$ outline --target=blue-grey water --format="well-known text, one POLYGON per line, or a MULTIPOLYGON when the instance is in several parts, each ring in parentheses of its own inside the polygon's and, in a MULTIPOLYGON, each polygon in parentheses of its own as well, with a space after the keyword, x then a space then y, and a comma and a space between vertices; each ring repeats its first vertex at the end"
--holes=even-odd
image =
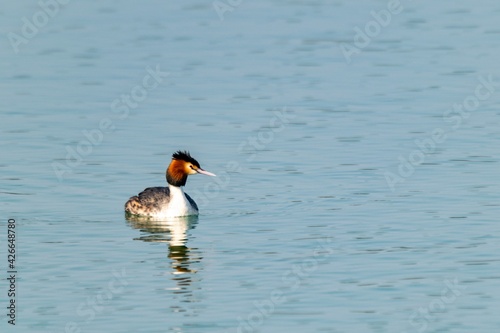
POLYGON ((332 333, 495 332, 500 328, 499 180, 500 112, 500 33, 498 1, 272 1, 92 1, 4 1, 0 9, 1 190, 1 332, 328 332, 332 333), (124 218, 123 203, 148 186, 163 186, 171 153, 185 148, 218 178, 191 176, 185 189, 200 205, 200 217, 152 223, 124 218), (16 219, 16 327, 7 323, 7 219, 16 219))

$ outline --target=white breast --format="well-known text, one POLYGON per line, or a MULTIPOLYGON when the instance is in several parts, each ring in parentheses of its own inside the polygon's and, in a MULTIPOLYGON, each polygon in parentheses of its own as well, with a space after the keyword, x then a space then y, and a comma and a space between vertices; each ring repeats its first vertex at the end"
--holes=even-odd
POLYGON ((165 208, 161 211, 160 215, 163 217, 173 217, 193 215, 198 215, 198 211, 190 204, 185 195, 182 187, 178 187, 169 185, 170 195, 170 199, 168 203, 165 208))

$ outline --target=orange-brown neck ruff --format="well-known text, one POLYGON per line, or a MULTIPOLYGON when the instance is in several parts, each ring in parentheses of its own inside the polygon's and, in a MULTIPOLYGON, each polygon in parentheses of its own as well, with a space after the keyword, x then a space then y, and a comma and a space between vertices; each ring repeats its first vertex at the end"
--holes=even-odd
POLYGON ((166 175, 167 182, 172 185, 177 187, 184 186, 186 183, 188 175, 185 170, 185 162, 181 160, 178 160, 174 159, 170 164, 167 170, 166 175))

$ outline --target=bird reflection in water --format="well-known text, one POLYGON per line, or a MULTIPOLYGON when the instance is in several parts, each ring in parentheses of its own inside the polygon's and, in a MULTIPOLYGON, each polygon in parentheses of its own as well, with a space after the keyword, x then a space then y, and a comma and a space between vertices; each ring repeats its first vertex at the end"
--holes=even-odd
MULTIPOLYGON (((127 221, 132 227, 141 231, 144 235, 133 239, 148 242, 163 242, 168 244, 168 257, 171 261, 171 273, 175 276, 171 279, 176 283, 176 287, 172 288, 174 294, 183 294, 187 297, 181 300, 187 302, 192 302, 196 301, 193 294, 193 274, 197 271, 193 266, 199 266, 202 258, 200 251, 196 248, 190 248, 186 246, 188 239, 188 231, 195 228, 198 221, 198 216, 191 216, 170 218, 165 221, 154 221, 148 218, 133 216, 126 216, 127 221)), ((182 311, 180 308, 176 311, 182 311)))

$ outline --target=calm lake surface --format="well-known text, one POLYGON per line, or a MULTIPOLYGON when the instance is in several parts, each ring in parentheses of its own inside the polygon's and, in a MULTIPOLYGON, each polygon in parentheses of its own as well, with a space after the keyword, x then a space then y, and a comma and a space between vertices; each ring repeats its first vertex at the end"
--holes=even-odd
POLYGON ((0 192, 2 332, 327 332, 331 333, 496 332, 500 326, 500 193, 499 162, 500 96, 500 3, 496 1, 465 1, 441 2, 401 0, 399 7, 392 1, 143 1, 73 1, 45 8, 35 1, 5 2, 0 10, 1 187, 0 192), (173 151, 187 148, 205 169, 218 174, 218 178, 192 176, 185 189, 200 205, 200 217, 152 223, 124 218, 124 201, 147 187, 165 185, 165 172, 173 151), (17 270, 16 327, 7 324, 7 219, 16 219, 17 270))

